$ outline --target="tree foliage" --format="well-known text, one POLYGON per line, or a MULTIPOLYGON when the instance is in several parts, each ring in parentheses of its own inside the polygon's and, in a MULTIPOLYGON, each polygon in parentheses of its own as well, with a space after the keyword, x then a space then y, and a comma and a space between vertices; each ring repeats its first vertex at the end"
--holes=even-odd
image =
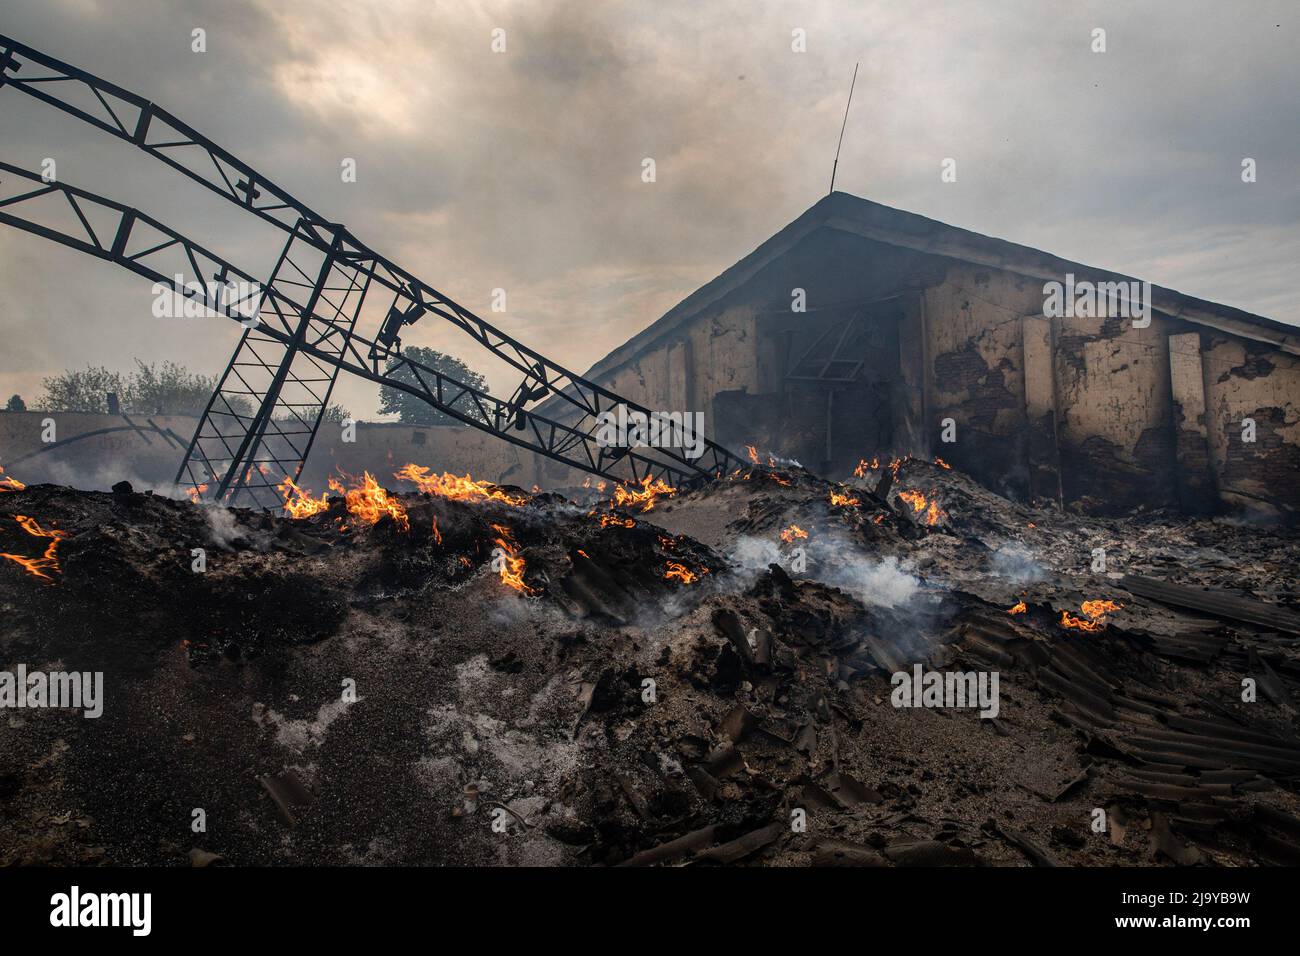
MULTIPOLYGON (((392 386, 380 386, 380 414, 397 413, 402 423, 421 425, 463 425, 464 423, 435 408, 419 398, 392 386)), ((403 349, 403 356, 483 392, 489 391, 483 376, 469 368, 463 361, 431 348, 414 346, 403 349)), ((417 380, 409 367, 396 368, 397 360, 390 360, 386 371, 390 377, 414 384, 417 380)), ((480 417, 468 407, 458 406, 470 412, 474 418, 480 417)))
POLYGON ((126 375, 100 367, 89 366, 85 369, 67 371, 44 379, 37 405, 47 411, 108 413, 107 395, 111 392, 118 396, 120 410, 126 413, 148 415, 154 414, 201 415, 216 384, 216 378, 192 373, 177 363, 147 364, 136 358, 136 371, 126 375))

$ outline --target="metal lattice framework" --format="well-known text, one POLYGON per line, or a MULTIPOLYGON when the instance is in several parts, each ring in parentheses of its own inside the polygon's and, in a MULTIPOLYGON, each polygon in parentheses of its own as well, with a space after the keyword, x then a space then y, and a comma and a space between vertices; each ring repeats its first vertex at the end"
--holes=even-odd
POLYGON ((270 279, 264 282, 140 210, 0 161, 0 222, 128 268, 203 310, 240 322, 246 328, 196 430, 176 479, 194 495, 232 503, 244 497, 266 507, 281 501, 274 487, 285 475, 299 478, 341 370, 413 394, 453 418, 559 462, 615 482, 640 483, 649 477, 681 486, 717 478, 748 463, 708 440, 700 457, 688 458, 685 447, 614 447, 597 440, 602 412, 651 414, 649 410, 571 372, 510 337, 360 242, 342 225, 330 222, 171 114, 143 98, 9 38, 0 35, 0 87, 20 91, 136 147, 286 234, 286 243, 270 279), (401 350, 400 331, 426 316, 444 320, 471 337, 479 349, 506 362, 523 376, 509 400, 500 399, 408 358, 401 350), (552 396, 553 417, 532 410, 552 396))

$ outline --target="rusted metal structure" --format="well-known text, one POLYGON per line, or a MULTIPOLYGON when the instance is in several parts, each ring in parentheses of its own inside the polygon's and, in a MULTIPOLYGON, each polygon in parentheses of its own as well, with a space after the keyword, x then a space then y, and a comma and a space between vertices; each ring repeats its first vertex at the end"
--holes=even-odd
POLYGON ((199 132, 149 100, 9 38, 0 35, 0 87, 29 95, 137 148, 286 234, 283 250, 270 278, 255 276, 146 213, 91 192, 0 161, 0 222, 117 264, 245 327, 188 448, 175 482, 197 496, 233 503, 280 504, 277 483, 302 472, 341 370, 413 394, 453 418, 568 466, 623 484, 662 479, 676 486, 711 480, 743 464, 717 443, 706 442, 702 456, 691 458, 684 447, 613 447, 597 439, 602 413, 626 409, 649 416, 650 411, 570 371, 493 326, 360 241, 342 224, 331 222, 199 132), (469 336, 480 350, 506 362, 522 376, 510 399, 498 398, 408 358, 401 350, 401 330, 426 317, 443 320, 469 336), (548 396, 559 403, 563 416, 538 415, 536 405, 548 396))

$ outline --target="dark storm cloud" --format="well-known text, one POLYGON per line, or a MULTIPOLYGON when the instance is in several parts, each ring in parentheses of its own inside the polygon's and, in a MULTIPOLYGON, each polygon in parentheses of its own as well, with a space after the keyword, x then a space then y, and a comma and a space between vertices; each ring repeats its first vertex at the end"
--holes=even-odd
MULTIPOLYGON (((1295 127, 1297 20, 1290 3, 922 3, 430 3, 423 0, 335 3, 22 0, 7 5, 0 30, 158 101, 318 210, 441 289, 573 369, 585 368, 791 220, 824 193, 853 62, 863 61, 836 185, 858 195, 1289 321, 1300 321, 1292 289, 1300 198, 1300 135, 1295 127), (1258 159, 1261 181, 1247 187, 1237 175, 1244 155, 1258 159), (508 291, 508 313, 487 313, 492 288, 508 291), (939 163, 958 159, 958 183, 940 184, 939 163), (190 52, 190 29, 208 30, 208 53, 190 52), (1094 26, 1107 29, 1107 53, 1088 50, 1094 26), (342 158, 357 160, 358 182, 340 182, 342 158), (794 28, 807 30, 808 53, 790 51, 794 28), (640 181, 645 156, 657 161, 657 183, 640 181), (491 30, 505 29, 507 52, 491 52, 491 30)), ((147 317, 148 292, 132 276, 6 229, 0 233, 3 322, 11 343, 0 360, 0 391, 34 394, 40 375, 88 362, 126 368, 133 354, 217 372, 238 331, 214 322, 165 327, 147 317)), ((27 166, 57 152, 63 178, 135 203, 194 234, 255 269, 274 246, 231 211, 73 121, 0 90, 0 156, 27 166)), ((406 341, 473 354, 448 331, 421 325, 406 341)), ((373 386, 348 382, 338 394, 356 413, 374 415, 373 386)), ((495 388, 513 385, 488 367, 495 388)))

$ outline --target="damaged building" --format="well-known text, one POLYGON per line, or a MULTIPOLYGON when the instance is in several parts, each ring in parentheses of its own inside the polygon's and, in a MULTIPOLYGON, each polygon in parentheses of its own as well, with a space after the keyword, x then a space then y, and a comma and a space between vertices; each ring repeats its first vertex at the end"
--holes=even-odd
POLYGON ((1300 502, 1300 332, 1291 326, 842 193, 833 193, 593 367, 587 377, 650 408, 704 410, 713 439, 736 450, 751 445, 797 460, 815 473, 840 477, 874 454, 937 455, 1012 497, 1056 500, 1094 514, 1173 506, 1192 513, 1245 510, 1294 515, 1300 502), (1053 308, 1049 282, 1080 289, 1134 284, 1147 301, 1102 296, 1098 309, 1053 308), (1136 321, 1126 313, 1139 306, 1147 313, 1136 321))

